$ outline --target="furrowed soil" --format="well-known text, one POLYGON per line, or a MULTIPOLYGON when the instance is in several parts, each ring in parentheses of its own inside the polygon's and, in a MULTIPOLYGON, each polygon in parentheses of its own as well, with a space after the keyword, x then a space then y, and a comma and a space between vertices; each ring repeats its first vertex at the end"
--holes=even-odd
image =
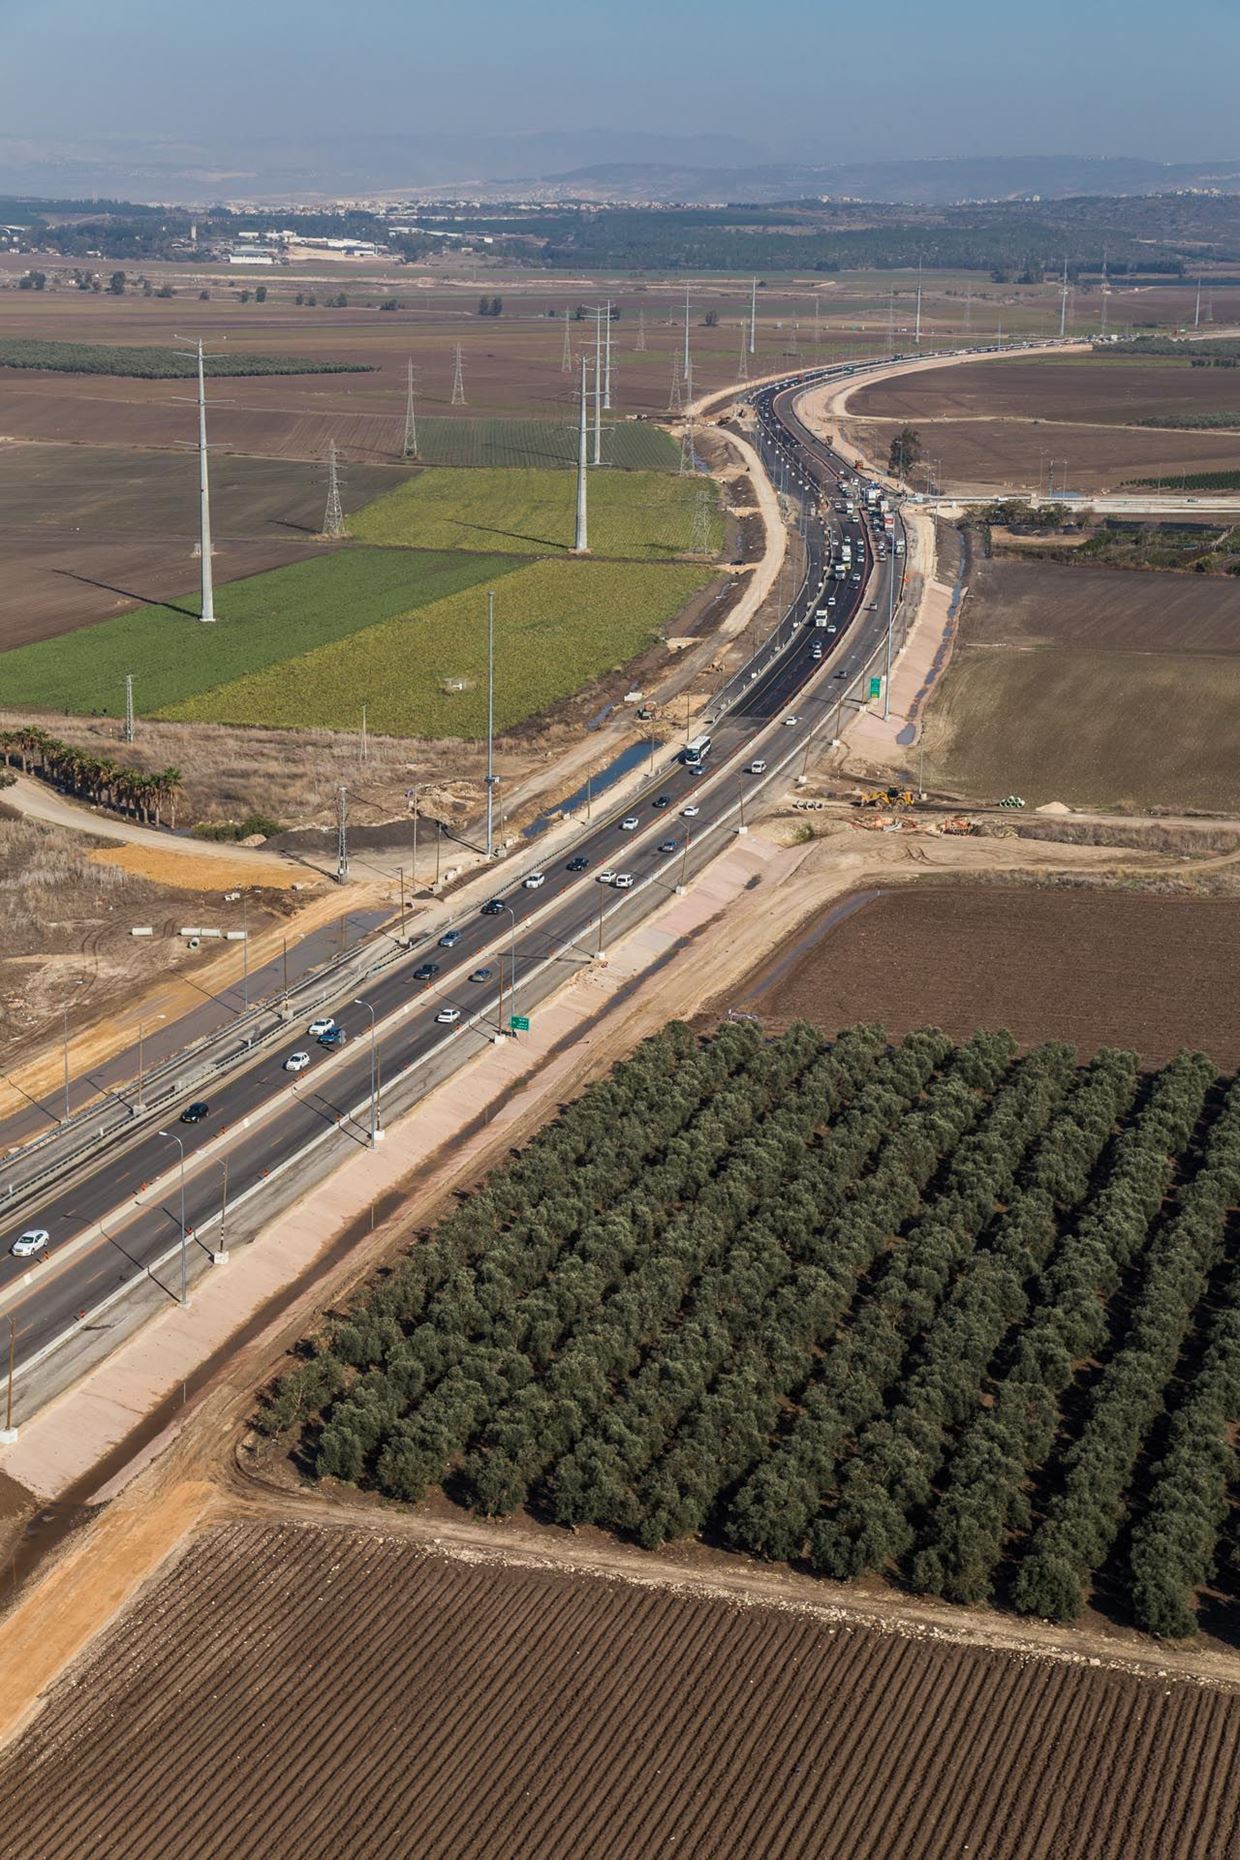
POLYGON ((967 797, 992 800, 1016 791, 1033 807, 1056 799, 1072 805, 1141 809, 1235 811, 1240 803, 1240 586, 1228 579, 996 559, 975 563, 951 660, 931 702, 923 728, 927 778, 967 797))
POLYGON ((773 1033, 800 1018, 831 1032, 859 1021, 879 1021, 894 1038, 930 1023, 963 1040, 980 1028, 1008 1028, 1024 1047, 1055 1039, 1073 1044, 1084 1058, 1105 1045, 1137 1051, 1147 1066, 1164 1063, 1182 1048, 1205 1050, 1222 1070, 1240 1066, 1240 985, 1233 956, 1240 941, 1240 902, 1050 887, 917 886, 852 894, 801 935, 728 1000, 739 1009, 758 1014, 773 1033))
POLYGON ((848 398, 848 430, 870 456, 886 456, 893 433, 907 421, 918 428, 925 458, 936 461, 935 476, 944 485, 978 489, 1063 488, 1086 493, 1113 490, 1132 478, 1164 478, 1171 490, 1182 474, 1240 468, 1240 432, 1145 429, 1136 423, 1149 416, 1198 415, 1236 409, 1240 425, 1240 386, 1235 369, 1193 369, 1187 360, 1078 356, 953 365, 862 386, 848 398))
POLYGON ((9 1860, 172 1860, 298 1853, 304 1860, 418 1855, 419 1860, 608 1860, 675 1852, 727 1860, 936 1860, 1192 1860, 1230 1853, 1240 1830, 1240 1698, 1233 1692, 1069 1661, 1010 1655, 951 1643, 915 1629, 879 1632, 830 1607, 769 1606, 463 1551, 448 1558, 384 1530, 236 1521, 202 1529, 57 1684, 0 1769, 6 1812, 0 1851, 9 1860))

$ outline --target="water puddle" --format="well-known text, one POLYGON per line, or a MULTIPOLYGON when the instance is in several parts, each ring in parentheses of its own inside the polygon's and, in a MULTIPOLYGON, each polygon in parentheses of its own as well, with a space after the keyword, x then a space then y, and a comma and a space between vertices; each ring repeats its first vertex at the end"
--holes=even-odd
POLYGON ((572 814, 585 807, 588 797, 592 804, 620 779, 641 764, 650 754, 650 740, 642 740, 632 744, 620 753, 610 764, 563 800, 553 813, 540 814, 523 829, 522 837, 528 839, 539 836, 564 816, 572 814))

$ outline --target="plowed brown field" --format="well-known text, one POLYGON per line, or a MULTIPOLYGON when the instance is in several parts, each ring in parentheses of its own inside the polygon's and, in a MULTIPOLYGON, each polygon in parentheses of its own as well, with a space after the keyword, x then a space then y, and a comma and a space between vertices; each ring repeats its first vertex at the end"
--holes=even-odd
POLYGON ((1026 1046, 1053 1038, 1071 1042, 1086 1056, 1105 1044, 1137 1051, 1147 1064, 1163 1063, 1182 1047, 1205 1050, 1223 1070, 1240 1065, 1240 987, 1233 957, 1240 935, 1240 902, 1229 899, 1193 899, 1055 889, 920 886, 875 894, 851 913, 834 908, 826 934, 808 933, 733 1000, 777 1029, 800 1018, 831 1032, 859 1021, 878 1021, 895 1037, 931 1023, 962 1039, 980 1028, 1007 1028, 1026 1046))
POLYGON ((630 1860, 671 1853, 728 1860, 1201 1860, 1233 1854, 1240 1831, 1240 1698, 1233 1693, 1051 1659, 1017 1657, 848 1624, 847 1620, 530 1567, 449 1560, 369 1530, 231 1523, 204 1531, 65 1676, 0 1767, 6 1860, 258 1860, 258 1856, 448 1860, 630 1860))

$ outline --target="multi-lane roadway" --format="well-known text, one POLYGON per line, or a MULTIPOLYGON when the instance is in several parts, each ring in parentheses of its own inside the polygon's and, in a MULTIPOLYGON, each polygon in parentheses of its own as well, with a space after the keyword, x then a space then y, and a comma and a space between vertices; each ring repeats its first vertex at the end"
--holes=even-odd
POLYGON ((726 846, 773 781, 786 782, 790 760, 827 721, 846 677, 876 650, 888 622, 887 576, 899 570, 894 558, 880 566, 863 520, 850 521, 834 510, 842 465, 797 420, 791 406, 802 383, 756 392, 753 404, 763 465, 799 511, 807 564, 804 582, 759 664, 750 668, 734 701, 720 693, 709 728, 713 746, 697 773, 670 747, 639 794, 602 811, 535 876, 526 858, 496 868, 495 910, 472 907, 448 928, 326 1010, 346 1035, 345 1045, 330 1051, 297 1024, 287 1039, 213 1084, 202 1121, 179 1122, 182 1106, 82 1166, 71 1183, 28 1202, 0 1239, 0 1312, 18 1314, 18 1363, 28 1363, 122 1287, 157 1273, 170 1296, 179 1295, 182 1257, 193 1271, 219 1242, 221 1217, 243 1197, 318 1142, 365 1147, 370 1141, 376 1086, 413 1076, 427 1090, 488 1040, 510 1036, 511 1019, 529 1014, 573 966, 589 961, 602 943, 631 926, 726 846), (41 1259, 14 1258, 7 1247, 25 1227, 47 1230, 50 1243, 41 1259), (853 563, 845 580, 826 580, 831 548, 845 533, 853 543, 853 563), (834 594, 831 636, 813 620, 827 594, 834 594), (284 1063, 295 1049, 311 1055, 303 1072, 288 1072, 284 1063), (633 888, 621 892, 602 878, 607 872, 630 875, 633 888))

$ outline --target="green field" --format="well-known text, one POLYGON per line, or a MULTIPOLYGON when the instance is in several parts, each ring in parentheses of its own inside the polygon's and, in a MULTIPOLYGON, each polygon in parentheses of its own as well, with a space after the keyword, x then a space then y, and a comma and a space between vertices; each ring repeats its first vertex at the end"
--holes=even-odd
POLYGON ((506 575, 520 564, 513 556, 348 548, 222 586, 216 593, 217 623, 204 627, 190 610, 197 604, 146 606, 83 629, 0 654, 0 690, 6 707, 114 716, 123 709, 125 675, 133 673, 136 707, 144 715, 320 646, 480 583, 506 575))
MULTIPOLYGON (((197 377, 197 355, 187 350, 149 346, 93 344, 18 338, 0 339, 0 366, 50 372, 156 379, 197 377)), ((375 364, 310 359, 306 357, 224 352, 204 356, 204 375, 218 377, 375 372, 375 364)))
MULTIPOLYGON (((418 460, 431 465, 449 467, 566 467, 576 465, 579 433, 575 422, 534 419, 451 418, 436 416, 419 417, 417 421, 418 460)), ((645 421, 620 421, 603 427, 602 454, 606 466, 627 470, 676 471, 680 450, 665 431, 645 421)))
MULTIPOLYGON (((378 498, 348 520, 352 534, 375 545, 544 555, 571 552, 574 532, 575 474, 555 469, 491 470, 441 470, 422 473, 378 498)), ((708 477, 671 475, 663 472, 595 472, 589 478, 589 543, 593 555, 661 562, 689 552, 695 509, 701 496, 709 501, 709 547, 712 554, 722 548, 723 532, 716 485, 708 477)))
MULTIPOLYGON (((486 603, 478 586, 286 661, 166 706, 160 714, 168 719, 249 725, 355 728, 364 701, 371 730, 394 735, 477 738, 485 731, 486 603)), ((530 564, 507 576, 496 591, 496 725, 502 730, 513 726, 620 665, 652 641, 713 572, 704 564, 547 562, 530 564)))

